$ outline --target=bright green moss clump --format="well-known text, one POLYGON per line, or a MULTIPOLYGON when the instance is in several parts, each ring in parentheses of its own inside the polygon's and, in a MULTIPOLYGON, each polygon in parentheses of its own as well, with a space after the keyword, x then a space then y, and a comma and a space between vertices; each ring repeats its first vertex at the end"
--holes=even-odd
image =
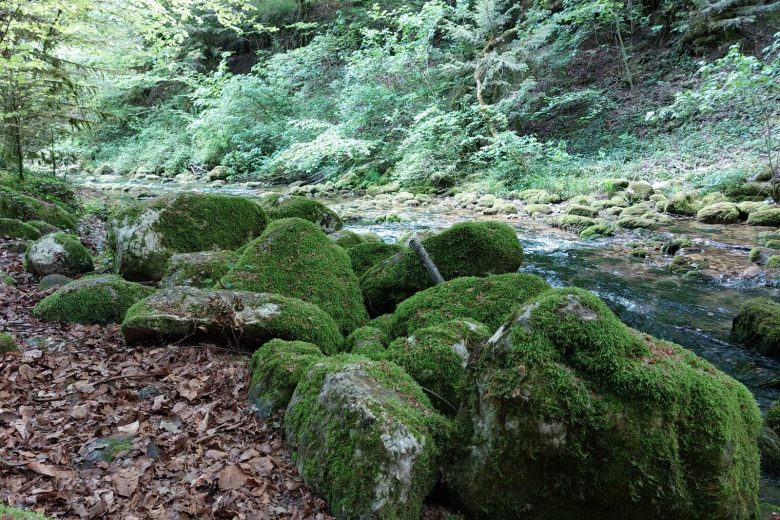
POLYGON ((595 218, 598 214, 598 210, 595 208, 589 206, 577 204, 573 204, 566 208, 566 213, 570 215, 577 215, 585 217, 595 218))
POLYGON ((3 353, 15 351, 19 348, 15 339, 10 333, 0 332, 0 353, 3 353))
POLYGON ((386 259, 405 249, 397 244, 389 244, 382 242, 367 242, 351 247, 347 252, 351 260, 353 270, 358 277, 360 277, 371 268, 386 259))
POLYGON ((313 365, 325 356, 316 345, 300 341, 287 341, 275 339, 268 342, 256 351, 250 360, 249 367, 251 378, 248 394, 249 401, 261 419, 266 419, 278 410, 287 406, 299 381, 313 365))
POLYGON ((0 271, 0 286, 3 285, 14 286, 17 284, 16 283, 13 277, 7 273, 0 271))
POLYGON ((246 247, 237 263, 221 281, 223 286, 232 289, 274 293, 299 298, 317 305, 332 316, 340 326, 342 333, 346 334, 369 321, 357 280, 353 272, 348 254, 340 247, 335 244, 314 224, 299 218, 289 218, 272 222, 261 236, 246 247))
POLYGON ((114 269, 128 279, 139 281, 148 280, 152 281, 161 280, 168 260, 173 254, 216 250, 235 250, 260 235, 266 226, 267 219, 261 207, 251 200, 239 197, 196 193, 184 193, 174 196, 157 199, 146 205, 133 205, 116 212, 109 221, 108 242, 114 253, 114 269))
POLYGON ((429 400, 416 382, 398 366, 389 362, 370 361, 360 356, 337 356, 315 364, 298 384, 285 416, 286 439, 304 481, 327 500, 335 517, 343 519, 382 518, 401 520, 416 520, 420 518, 423 501, 437 482, 437 470, 443 454, 442 442, 450 432, 449 422, 434 411, 429 400))
POLYGON ((459 417, 463 450, 453 454, 454 463, 445 476, 472 518, 574 519, 579 518, 682 518, 755 519, 758 511, 759 456, 756 446, 761 420, 753 397, 745 387, 686 349, 630 330, 595 295, 579 289, 553 289, 526 303, 484 346, 459 417))
POLYGON ((538 276, 525 273, 509 273, 482 278, 472 277, 458 278, 435 286, 418 293, 399 304, 393 316, 392 337, 406 336, 418 329, 436 325, 458 318, 470 318, 486 325, 492 330, 497 329, 517 306, 550 288, 548 284, 538 276))
POLYGON ((345 350, 352 353, 364 355, 371 358, 374 358, 385 351, 389 341, 386 332, 374 327, 366 326, 357 329, 350 334, 345 340, 345 350))
POLYGON ((750 213, 746 222, 750 225, 761 226, 780 226, 780 208, 774 207, 750 213))
POLYGON ((774 431, 778 434, 780 434, 780 401, 775 401, 770 407, 765 417, 765 425, 774 431))
POLYGON ((614 229, 612 225, 606 224, 596 224, 586 228, 580 232, 580 237, 587 240, 611 236, 614 234, 614 229))
POLYGON ((49 520, 49 518, 43 515, 26 510, 12 507, 0 503, 0 517, 4 520, 49 520))
POLYGON ((39 276, 43 276, 51 274, 58 274, 74 276, 94 270, 94 262, 89 250, 83 245, 78 237, 64 233, 53 233, 45 236, 30 244, 25 254, 25 267, 31 272, 39 276))
POLYGON ((780 304, 767 298, 753 298, 745 301, 741 306, 737 315, 734 319, 732 325, 731 336, 733 341, 748 348, 754 349, 765 355, 776 357, 780 357, 780 304))
POLYGON ((554 195, 542 189, 528 189, 519 192, 517 195, 519 199, 529 204, 545 204, 556 203, 561 200, 558 195, 554 195))
POLYGON ((208 251, 176 254, 170 257, 167 263, 165 273, 160 283, 162 287, 189 286, 205 288, 212 287, 233 268, 239 257, 238 253, 231 251, 208 251))
POLYGON ((24 223, 35 228, 39 231, 42 236, 48 234, 62 231, 59 228, 44 221, 40 220, 31 220, 24 223))
POLYGON ((580 232, 589 227, 593 226, 597 223, 593 218, 577 215, 563 215, 561 216, 550 219, 550 224, 555 227, 571 231, 580 232))
POLYGON ((765 267, 772 269, 780 269, 780 255, 773 255, 768 258, 766 262, 765 267))
POLYGON ((672 195, 665 204, 663 210, 667 213, 675 215, 691 216, 695 216, 701 208, 701 204, 692 194, 677 192, 672 195))
POLYGON ((261 204, 271 219, 301 218, 309 221, 317 225, 326 233, 331 233, 339 230, 343 227, 343 223, 340 217, 333 211, 322 203, 307 197, 293 196, 274 194, 264 199, 261 204))
POLYGON ((40 200, 16 191, 6 186, 0 186, 0 218, 8 218, 26 221, 33 220, 42 220, 58 228, 71 230, 76 228, 76 218, 67 210, 58 205, 40 200))
POLYGON ((769 232, 759 233, 758 237, 758 241, 759 245, 773 249, 780 249, 780 231, 776 232, 769 232))
POLYGON ((41 234, 37 229, 19 220, 15 219, 0 218, 0 239, 5 238, 17 239, 34 240, 40 238, 41 234))
POLYGON ((329 238, 337 244, 347 250, 358 245, 366 242, 365 238, 359 234, 348 230, 340 230, 333 233, 329 234, 329 238))
POLYGON ((740 213, 735 203, 726 202, 720 202, 705 206, 697 212, 696 217, 701 222, 713 224, 729 224, 739 222, 740 213))
POLYGON ((128 282, 116 275, 105 275, 89 276, 70 282, 39 302, 33 310, 33 315, 38 319, 44 321, 60 321, 73 323, 102 324, 122 321, 128 309, 138 301, 152 294, 154 289, 135 283, 128 282))
MULTIPOLYGON (((445 280, 463 276, 483 276, 517 271, 523 260, 522 247, 513 228, 503 223, 493 222, 464 222, 456 225, 433 236, 424 239, 422 243, 445 280)), ((407 248, 370 269, 361 279, 361 286, 368 306, 377 315, 393 311, 397 304, 416 293, 432 285, 430 278, 414 252, 407 248)))

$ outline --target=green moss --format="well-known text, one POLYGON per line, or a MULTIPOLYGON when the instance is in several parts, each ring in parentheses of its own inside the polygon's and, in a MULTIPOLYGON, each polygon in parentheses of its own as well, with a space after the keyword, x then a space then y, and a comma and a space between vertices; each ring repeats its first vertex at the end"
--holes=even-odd
POLYGON ((327 233, 331 233, 339 230, 343 227, 343 223, 340 217, 328 207, 321 203, 310 198, 295 196, 290 196, 278 194, 274 194, 265 198, 261 203, 271 219, 300 218, 307 220, 319 226, 327 233))
POLYGON ((664 211, 669 214, 688 216, 695 216, 702 207, 701 203, 694 198, 693 194, 678 192, 671 196, 664 206, 664 211))
POLYGON ((651 185, 644 181, 631 181, 626 189, 625 195, 628 200, 632 202, 639 201, 648 200, 654 191, 651 185))
POLYGON ((83 245, 78 237, 65 233, 54 233, 43 237, 30 244, 25 254, 25 265, 28 270, 39 276, 44 276, 49 274, 78 275, 94 270, 94 261, 88 249, 83 245))
POLYGON ((758 248, 752 248, 749 253, 749 254, 748 258, 750 262, 755 262, 761 258, 762 249, 758 248))
POLYGON ((701 198, 701 204, 704 206, 710 205, 718 203, 726 203, 730 201, 727 196, 720 192, 714 192, 708 194, 701 198))
POLYGON ((259 418, 266 419, 281 408, 286 408, 298 383, 312 366, 325 356, 316 345, 300 341, 287 341, 275 339, 268 342, 255 352, 250 361, 249 366, 251 377, 248 393, 248 399, 259 418))
POLYGON ((566 208, 566 213, 570 215, 576 215, 593 218, 597 217, 598 213, 597 209, 589 206, 577 204, 573 204, 566 208))
POLYGON ((40 238, 41 234, 36 228, 16 219, 0 218, 0 237, 4 238, 34 240, 40 238))
POLYGON ((622 191, 628 188, 630 182, 628 179, 620 178, 609 178, 604 180, 602 185, 604 190, 608 195, 612 195, 617 192, 622 191))
POLYGON ((544 190, 538 189, 528 189, 519 192, 517 195, 519 199, 531 204, 547 204, 560 202, 560 196, 552 194, 544 190))
POLYGON ((768 258, 766 262, 765 267, 771 269, 780 269, 780 255, 773 255, 768 258))
POLYGON ((749 201, 745 201, 737 203, 737 207, 740 213, 740 219, 746 219, 751 213, 765 209, 767 209, 770 207, 765 202, 749 201))
POLYGON ((160 283, 162 287, 183 286, 189 286, 205 288, 213 286, 234 267, 239 257, 237 252, 220 250, 191 253, 181 253, 173 255, 168 259, 165 273, 160 283))
POLYGON ((701 222, 713 224, 729 224, 738 222, 740 214, 736 205, 729 202, 721 202, 718 203, 707 205, 697 212, 696 217, 701 222))
POLYGON ((743 302, 732 324, 731 336, 733 341, 748 348, 754 349, 765 355, 776 357, 780 357, 780 304, 767 298, 753 298, 743 302))
POLYGON ((72 230, 76 228, 76 218, 70 211, 56 204, 40 200, 17 191, 6 186, 0 186, 0 218, 8 218, 26 221, 33 220, 42 220, 61 229, 72 230))
POLYGON ((373 242, 365 242, 346 250, 351 260, 353 270, 358 277, 360 277, 371 268, 386 259, 399 252, 403 251, 403 247, 397 244, 392 244, 373 242))
POLYGON ((397 365, 384 361, 370 361, 360 356, 337 356, 316 364, 299 383, 285 417, 286 438, 304 481, 327 500, 334 515, 342 519, 381 518, 404 520, 416 520, 420 517, 423 501, 437 482, 437 469, 444 452, 443 445, 450 432, 450 423, 434 411, 429 400, 417 383, 397 365))
POLYGON ((585 217, 577 215, 562 215, 551 219, 550 220, 550 224, 554 227, 572 231, 580 232, 589 227, 596 225, 595 220, 589 217, 585 217))
MULTIPOLYGON (((514 230, 504 223, 492 222, 463 222, 426 239, 422 243, 445 280, 466 276, 483 276, 517 271, 523 260, 522 247, 514 230)), ((404 250, 378 264, 365 273, 361 279, 361 285, 367 305, 376 315, 393 311, 397 304, 419 291, 432 285, 431 279, 414 252, 406 247, 404 250)))
POLYGON ((780 249, 780 232, 764 232, 758 234, 758 244, 772 249, 780 249))
POLYGON ((357 329, 350 334, 345 340, 345 350, 350 353, 365 355, 372 358, 379 354, 384 352, 389 342, 387 333, 377 328, 369 326, 365 326, 357 329))
POLYGON ((18 346, 16 340, 10 333, 0 332, 0 353, 12 352, 18 350, 18 346))
POLYGON ((763 427, 758 442, 758 447, 761 457, 761 466, 763 473, 780 474, 780 438, 777 433, 768 427, 763 427))
POLYGON ((16 283, 14 279, 14 278, 7 273, 0 271, 0 285, 16 286, 16 283))
POLYGON ((393 316, 393 320, 391 338, 406 336, 421 328, 438 325, 459 318, 470 318, 486 325, 491 330, 497 329, 517 306, 550 288, 548 284, 538 276, 525 273, 510 273, 482 278, 472 277, 458 278, 435 286, 418 293, 399 304, 393 316))
POLYGON ((749 215, 747 221, 748 225, 761 226, 780 226, 780 208, 772 208, 754 212, 749 215))
POLYGON ((73 279, 69 277, 57 274, 50 274, 52 275, 47 275, 41 278, 38 284, 38 289, 42 291, 46 291, 53 288, 58 288, 63 286, 73 281, 73 279))
POLYGON ((154 289, 138 284, 125 281, 117 275, 97 275, 80 278, 65 285, 39 302, 33 309, 33 316, 42 321, 60 321, 73 323, 102 324, 122 321, 128 309, 138 301, 152 294, 154 289))
POLYGON ((699 255, 680 255, 674 257, 668 268, 672 273, 684 276, 695 276, 702 271, 709 268, 709 264, 707 260, 699 255))
POLYGON ((769 408, 765 417, 764 420, 765 425, 780 435, 780 401, 775 401, 769 408))
POLYGON ((366 238, 361 235, 352 231, 346 230, 341 230, 329 234, 329 238, 337 244, 347 250, 358 245, 366 242, 366 238))
POLYGON ((366 326, 371 327, 378 329, 383 332, 390 337, 392 326, 393 326, 394 318, 393 314, 384 314, 377 317, 368 322, 366 326))
POLYGON ((346 251, 336 245, 314 224, 298 217, 273 221, 262 235, 247 247, 234 267, 221 281, 223 286, 232 289, 274 293, 298 298, 316 304, 331 315, 340 326, 342 333, 346 334, 368 322, 368 316, 363 303, 358 281, 352 270, 350 259, 346 251))
POLYGON ((25 223, 35 228, 39 231, 42 236, 47 234, 54 233, 62 231, 55 226, 52 225, 47 222, 40 220, 30 220, 25 223))
POLYGON ((596 224, 583 229, 580 233, 580 237, 587 240, 611 236, 614 234, 614 229, 611 225, 607 224, 596 224))
POLYGON ((486 344, 468 386, 469 392, 458 416, 463 450, 453 454, 454 465, 445 475, 472 518, 517 518, 518 503, 536 519, 615 518, 692 518, 755 519, 758 507, 759 460, 756 446, 761 420, 753 397, 745 387, 682 347, 643 335, 624 326, 598 297, 578 289, 556 289, 543 293, 523 307, 486 344))
POLYGON ((685 237, 675 237, 667 241, 662 245, 661 252, 667 255, 674 256, 679 250, 684 248, 693 247, 693 242, 689 239, 685 237))
POLYGON ((523 207, 523 209, 527 215, 532 215, 536 213, 546 214, 550 214, 554 211, 549 205, 543 204, 528 204, 523 207))
POLYGON ((0 503, 0 518, 7 520, 49 520, 49 518, 43 515, 26 510, 16 508, 0 503))

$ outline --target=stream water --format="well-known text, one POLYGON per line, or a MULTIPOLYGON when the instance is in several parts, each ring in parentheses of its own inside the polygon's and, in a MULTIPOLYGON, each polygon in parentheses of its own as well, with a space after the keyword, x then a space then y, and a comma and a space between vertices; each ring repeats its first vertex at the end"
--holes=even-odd
MULTIPOLYGON (((438 200, 432 205, 413 208, 394 205, 390 202, 350 197, 321 199, 341 215, 352 215, 345 228, 359 232, 372 231, 391 243, 409 231, 439 230, 460 221, 477 218, 505 220, 517 230, 526 256, 522 270, 538 274, 554 286, 575 286, 591 290, 600 296, 624 322, 642 331, 679 344, 695 352, 743 383, 753 392, 762 410, 780 397, 780 362, 728 343, 731 321, 742 301, 749 297, 766 296, 780 300, 778 284, 761 276, 749 278, 740 275, 748 266, 747 253, 756 243, 756 235, 762 230, 743 225, 703 225, 687 219, 676 220, 670 226, 651 232, 630 232, 611 238, 583 241, 573 234, 552 228, 541 222, 527 218, 485 217, 438 200), (629 254, 633 241, 665 240, 679 234, 691 238, 703 251, 713 269, 707 278, 685 278, 672 274, 665 267, 671 259, 653 251, 648 258, 635 258, 629 254), (401 216, 402 222, 378 222, 391 212, 401 216)), ((150 194, 187 190, 233 193, 257 198, 268 192, 282 190, 252 189, 235 185, 217 187, 141 181, 150 194)), ((762 481, 762 499, 780 503, 780 479, 773 480, 766 478, 762 481)))

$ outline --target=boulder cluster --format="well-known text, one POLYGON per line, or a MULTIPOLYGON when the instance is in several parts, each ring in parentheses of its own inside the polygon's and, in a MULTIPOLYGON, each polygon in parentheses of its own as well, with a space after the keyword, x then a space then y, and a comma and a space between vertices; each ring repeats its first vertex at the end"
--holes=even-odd
MULTIPOLYGON (((118 322, 128 345, 144 345, 207 338, 252 351, 249 401, 262 419, 282 412, 286 439, 304 481, 327 500, 334 515, 340 519, 419 519, 424 502, 435 490, 471 518, 689 518, 754 519, 758 513, 760 413, 751 394, 744 386, 680 346, 647 336, 624 325, 596 295, 575 288, 552 288, 536 275, 519 272, 524 252, 513 228, 498 222, 463 222, 420 241, 445 281, 436 285, 408 244, 386 244, 377 237, 344 231, 337 215, 314 199, 276 195, 258 204, 245 198, 185 193, 125 208, 111 216, 109 232, 114 274, 84 276, 61 287, 35 306, 38 319, 94 323, 118 322)), ((94 269, 57 233, 30 247, 26 262, 37 273, 76 276, 94 269), (48 269, 61 259, 74 269, 48 269)), ((586 206, 571 208, 570 219, 592 219, 594 212, 586 206)), ((642 201, 649 196, 643 186, 625 186, 627 194, 642 201)), ((535 205, 554 202, 543 192, 524 193, 535 205)))

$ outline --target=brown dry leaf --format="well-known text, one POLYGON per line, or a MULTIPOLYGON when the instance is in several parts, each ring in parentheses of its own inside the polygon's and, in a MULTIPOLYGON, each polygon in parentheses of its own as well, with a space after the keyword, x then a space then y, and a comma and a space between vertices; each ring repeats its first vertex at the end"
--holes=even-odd
POLYGON ((237 465, 229 464, 219 473, 219 478, 218 485, 221 490, 233 490, 241 488, 247 480, 248 476, 237 465))
POLYGON ((54 466, 48 465, 38 462, 29 462, 24 464, 24 467, 39 474, 55 478, 64 479, 72 479, 75 475, 73 471, 67 470, 61 470, 54 466))
POLYGON ((121 471, 111 477, 117 494, 118 495, 124 497, 130 497, 135 491, 138 485, 138 476, 129 472, 121 471))
POLYGON ((133 422, 122 426, 119 426, 117 429, 118 433, 128 436, 135 436, 138 432, 140 425, 139 421, 137 420, 133 422))

